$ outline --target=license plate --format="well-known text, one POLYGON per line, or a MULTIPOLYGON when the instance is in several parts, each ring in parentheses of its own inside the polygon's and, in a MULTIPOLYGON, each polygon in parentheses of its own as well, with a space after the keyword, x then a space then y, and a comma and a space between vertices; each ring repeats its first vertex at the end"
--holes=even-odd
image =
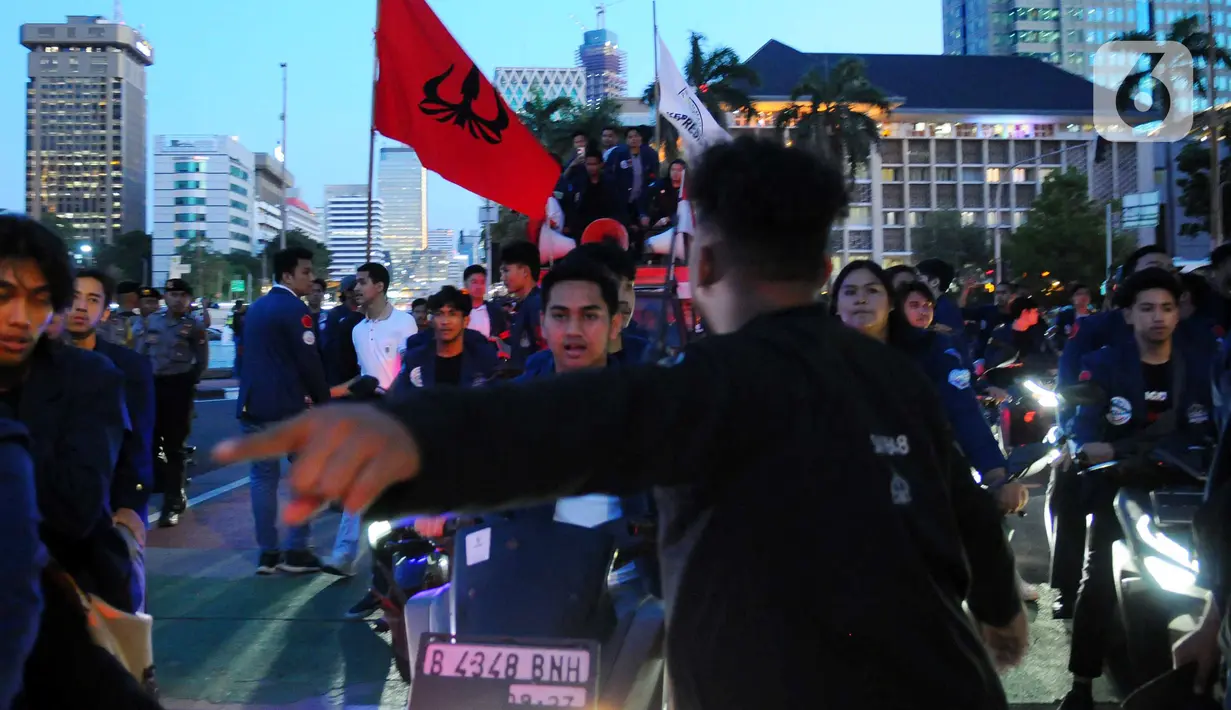
POLYGON ((586 707, 586 688, 580 687, 547 686, 539 685, 519 685, 515 684, 510 686, 508 704, 515 706, 546 706, 580 708, 586 707))
POLYGON ((452 678, 485 678, 543 683, 586 684, 590 679, 591 657, 589 651, 584 649, 540 648, 521 646, 432 642, 428 644, 421 662, 425 675, 452 678))

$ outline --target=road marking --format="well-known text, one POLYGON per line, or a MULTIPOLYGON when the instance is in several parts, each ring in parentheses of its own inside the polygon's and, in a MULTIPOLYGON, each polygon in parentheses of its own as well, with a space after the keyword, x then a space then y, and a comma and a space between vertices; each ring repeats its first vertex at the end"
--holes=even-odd
MULTIPOLYGON (((190 508, 217 497, 248 484, 250 481, 250 477, 246 476, 240 479, 211 490, 197 496, 188 499, 186 507, 190 508)), ((161 514, 160 512, 153 512, 148 517, 148 523, 153 524, 159 521, 161 514)))

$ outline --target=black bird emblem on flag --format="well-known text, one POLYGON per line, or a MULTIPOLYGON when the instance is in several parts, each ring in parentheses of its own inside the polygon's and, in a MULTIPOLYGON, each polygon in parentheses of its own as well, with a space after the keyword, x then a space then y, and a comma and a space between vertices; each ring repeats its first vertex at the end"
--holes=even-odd
POLYGON ((424 98, 419 104, 419 108, 426 115, 441 123, 451 122, 467 131, 474 137, 496 146, 502 141, 502 133, 510 126, 510 118, 502 100, 493 86, 492 90, 497 109, 496 116, 490 119, 480 116, 473 107, 481 92, 482 78, 477 66, 472 66, 462 83, 460 100, 456 103, 451 103, 440 96, 440 88, 453 72, 455 65, 451 65, 444 73, 431 79, 424 84, 424 98))

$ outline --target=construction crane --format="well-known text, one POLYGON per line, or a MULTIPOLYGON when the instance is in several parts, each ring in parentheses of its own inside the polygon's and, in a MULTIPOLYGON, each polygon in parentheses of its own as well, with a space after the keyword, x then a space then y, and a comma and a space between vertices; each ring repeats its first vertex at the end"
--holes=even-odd
POLYGON ((606 2, 603 0, 597 0, 593 2, 596 13, 596 23, 599 30, 605 29, 605 19, 606 9, 611 6, 618 4, 625 0, 614 0, 611 2, 606 2))

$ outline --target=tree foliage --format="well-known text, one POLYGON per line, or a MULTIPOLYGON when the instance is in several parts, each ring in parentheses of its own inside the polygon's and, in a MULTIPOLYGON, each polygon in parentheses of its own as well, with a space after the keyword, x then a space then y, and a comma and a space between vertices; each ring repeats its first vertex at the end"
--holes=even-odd
POLYGON ((98 245, 96 255, 96 264, 117 280, 126 280, 146 284, 152 262, 152 237, 141 231, 131 231, 118 235, 111 244, 98 245))
MULTIPOLYGON (((1186 216, 1198 221, 1180 224, 1180 234, 1191 236, 1210 232, 1210 181, 1209 177, 1210 151, 1208 143, 1189 143, 1182 148, 1176 159, 1176 168, 1182 176, 1176 181, 1180 189, 1179 203, 1186 216)), ((1231 157, 1221 159, 1220 169, 1222 204, 1227 206, 1231 197, 1231 157)), ((1231 210, 1224 209, 1221 216, 1223 234, 1231 234, 1231 210)))
POLYGON ((791 93, 790 100, 793 105, 780 112, 775 118, 775 124, 781 133, 792 126, 794 142, 834 162, 847 162, 852 177, 859 165, 867 165, 873 148, 879 143, 880 133, 877 120, 868 114, 869 109, 878 109, 883 115, 888 113, 890 105, 886 94, 867 79, 865 65, 861 59, 845 57, 831 68, 814 67, 805 74, 791 93), (808 103, 804 105, 797 103, 802 99, 808 103))
POLYGON ((528 236, 527 232, 528 220, 526 216, 501 206, 498 211, 498 221, 489 226, 490 231, 491 243, 502 246, 512 242, 527 240, 528 236))
POLYGON ((962 224, 960 213, 955 211, 939 211, 929 214, 925 225, 911 229, 911 245, 916 259, 939 258, 958 267, 978 267, 983 270, 993 261, 987 230, 980 226, 962 224))
MULTIPOLYGON (((1089 284, 1102 283, 1106 274, 1106 246, 1105 205, 1089 198, 1087 176, 1071 167, 1068 171, 1051 173, 1045 180, 1026 217, 1026 222, 1005 240, 1002 249, 1012 268, 1006 270, 1006 276, 1031 281, 1043 279, 1065 283, 1079 281, 1089 284)), ((1113 262, 1120 263, 1136 246, 1133 234, 1121 233, 1113 236, 1113 262)))
POLYGON ((524 104, 518 114, 523 123, 551 153, 562 160, 566 164, 572 160, 572 134, 580 130, 593 140, 597 140, 605 126, 619 124, 619 104, 613 99, 605 98, 597 102, 582 104, 562 96, 547 102, 541 90, 536 87, 530 100, 524 104))
MULTIPOLYGON (((738 111, 750 116, 756 113, 747 87, 759 86, 759 78, 755 70, 745 65, 734 50, 726 46, 719 46, 707 52, 704 47, 706 39, 703 34, 694 31, 690 33, 688 55, 682 67, 682 73, 688 85, 694 88, 705 109, 713 116, 720 126, 726 127, 728 111, 738 111)), ((679 156, 679 134, 669 122, 663 121, 660 126, 662 143, 669 161, 679 156)), ((642 102, 656 111, 656 82, 651 82, 643 92, 642 102)))

